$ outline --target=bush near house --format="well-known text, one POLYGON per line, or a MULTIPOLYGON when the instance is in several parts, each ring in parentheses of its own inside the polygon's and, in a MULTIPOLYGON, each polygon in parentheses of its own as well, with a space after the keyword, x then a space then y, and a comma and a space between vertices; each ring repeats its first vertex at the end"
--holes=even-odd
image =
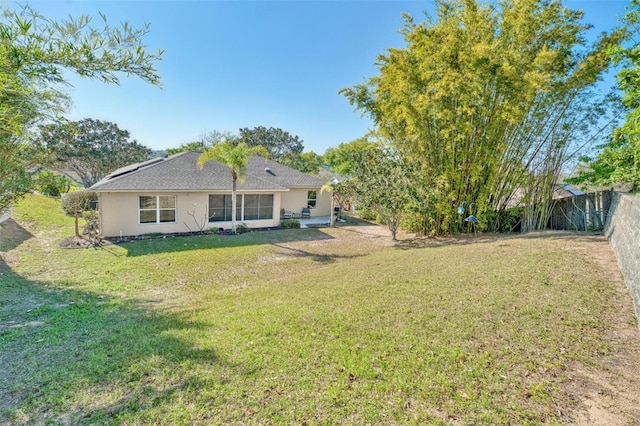
POLYGON ((35 176, 34 183, 35 189, 40 193, 44 195, 58 197, 69 192, 70 188, 78 186, 73 180, 66 176, 52 171, 42 171, 35 176))
POLYGON ((296 219, 284 219, 286 220, 281 220, 280 224, 280 228, 285 229, 299 229, 300 227, 300 221, 296 219))

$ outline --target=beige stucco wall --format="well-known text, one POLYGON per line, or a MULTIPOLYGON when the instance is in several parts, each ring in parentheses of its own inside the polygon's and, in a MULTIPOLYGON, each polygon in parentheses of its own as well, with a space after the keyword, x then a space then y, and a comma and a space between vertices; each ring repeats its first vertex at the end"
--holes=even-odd
POLYGON ((315 209, 310 209, 311 217, 328 216, 331 214, 331 194, 327 192, 321 192, 319 188, 295 188, 283 193, 282 194, 281 208, 298 214, 301 213, 303 207, 307 207, 308 193, 309 190, 315 190, 317 193, 317 205, 315 209))
MULTIPOLYGON (((101 232, 104 237, 132 236, 153 233, 174 233, 199 231, 204 222, 204 231, 213 228, 231 229, 231 222, 208 222, 207 218, 208 206, 208 195, 215 192, 198 193, 192 192, 155 192, 151 193, 123 192, 101 192, 99 196, 99 205, 101 224, 101 232), (176 195, 176 223, 140 224, 138 214, 138 195, 176 195), (189 213, 193 213, 195 218, 189 213)), ((248 226, 257 228, 278 226, 280 217, 280 204, 281 194, 276 192, 274 196, 274 210, 273 219, 250 221, 245 222, 248 226)), ((241 222, 240 217, 236 222, 241 222)))

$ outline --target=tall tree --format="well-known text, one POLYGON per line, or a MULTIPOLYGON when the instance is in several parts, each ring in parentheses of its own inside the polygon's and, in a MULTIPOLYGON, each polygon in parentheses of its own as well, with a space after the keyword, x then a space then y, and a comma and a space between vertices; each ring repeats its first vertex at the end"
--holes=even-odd
POLYGON ((58 116, 67 110, 69 100, 62 89, 66 86, 65 71, 108 83, 119 84, 119 74, 134 75, 154 85, 161 84, 154 64, 161 59, 162 52, 148 53, 142 40, 149 30, 148 24, 140 29, 133 28, 127 22, 117 27, 111 27, 102 15, 102 26, 92 26, 90 17, 83 16, 55 21, 43 17, 28 6, 18 11, 0 8, 0 131, 0 210, 32 187, 30 168, 38 159, 31 143, 31 131, 34 125, 58 116))
POLYGON ((393 242, 397 240, 397 231, 403 215, 418 198, 417 186, 413 180, 415 175, 414 165, 409 160, 394 149, 378 146, 356 152, 353 157, 353 165, 349 179, 335 185, 335 191, 340 191, 351 196, 358 205, 373 210, 386 222, 391 233, 393 242))
POLYGON ((615 64, 622 66, 616 77, 617 84, 623 93, 622 105, 628 112, 623 124, 613 132, 608 142, 600 147, 600 151, 595 159, 585 157, 581 160, 587 164, 574 178, 568 180, 573 183, 587 183, 597 185, 608 185, 616 183, 625 183, 630 185, 632 191, 640 190, 640 43, 637 38, 640 34, 640 0, 631 0, 623 21, 623 27, 626 37, 624 41, 608 50, 615 64))
POLYGON ((203 152, 217 144, 233 137, 231 132, 214 130, 207 133, 203 133, 200 140, 186 143, 181 145, 177 148, 171 148, 166 151, 168 155, 173 155, 182 152, 192 151, 203 152))
POLYGON ((246 128, 239 129, 239 141, 246 143, 248 147, 258 146, 262 146, 267 149, 270 159, 288 165, 294 164, 303 151, 303 141, 299 137, 279 128, 259 126, 252 129, 246 128))
POLYGON ((373 141, 371 134, 347 143, 340 143, 337 147, 333 147, 326 150, 324 157, 325 161, 335 173, 346 176, 350 174, 354 166, 354 159, 362 152, 369 149, 379 148, 381 144, 377 141, 373 141))
POLYGON ((152 153, 150 149, 141 145, 136 140, 130 140, 130 135, 128 131, 120 129, 117 124, 93 119, 84 119, 79 121, 45 125, 40 127, 41 140, 49 153, 52 163, 59 167, 71 169, 77 173, 85 187, 89 187, 111 172, 128 164, 146 161, 152 153))
POLYGON ((201 139, 200 141, 194 141, 183 144, 176 148, 170 148, 166 150, 167 155, 171 156, 181 152, 195 151, 199 152, 203 152, 207 147, 201 139))
POLYGON ((287 165, 301 172, 313 175, 317 175, 324 163, 324 157, 312 151, 302 153, 296 158, 291 160, 287 165))
POLYGON ((604 186, 616 184, 627 184, 632 192, 637 191, 640 187, 640 140, 637 129, 632 129, 635 125, 633 121, 629 121, 613 133, 609 142, 601 146, 597 158, 582 157, 582 164, 576 175, 566 179, 567 183, 589 186, 604 186))
MULTIPOLYGON (((452 233, 462 230, 457 212, 461 204, 474 205, 480 220, 490 217, 492 212, 506 207, 511 196, 518 189, 526 191, 525 202, 532 206, 551 201, 552 186, 568 154, 568 146, 572 141, 584 139, 598 116, 591 91, 609 61, 603 50, 620 35, 602 35, 591 47, 585 42, 585 33, 589 26, 581 22, 582 12, 566 9, 559 0, 509 0, 480 4, 474 0, 437 0, 435 16, 418 25, 407 15, 403 32, 407 44, 405 48, 389 50, 378 58, 379 75, 363 83, 341 91, 356 108, 371 116, 380 132, 394 143, 399 151, 421 161, 420 179, 435 192, 423 232, 452 233)), ((534 213, 532 228, 546 223, 542 214, 534 213)))
POLYGON ((237 182, 243 180, 247 162, 249 157, 253 155, 259 155, 267 158, 269 154, 265 147, 259 146, 249 146, 245 143, 234 138, 230 138, 222 142, 216 144, 211 148, 202 153, 198 160, 198 165, 201 169, 209 161, 216 161, 229 167, 231 173, 232 183, 232 204, 231 208, 232 220, 232 233, 236 233, 236 200, 237 182))

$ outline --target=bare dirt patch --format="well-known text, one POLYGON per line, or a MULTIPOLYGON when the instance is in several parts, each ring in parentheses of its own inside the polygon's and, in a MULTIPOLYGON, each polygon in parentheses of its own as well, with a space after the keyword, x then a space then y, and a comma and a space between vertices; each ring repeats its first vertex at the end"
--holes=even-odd
POLYGON ((614 303, 617 308, 612 311, 614 328, 607 333, 606 342, 611 348, 610 353, 598 356, 595 365, 583 365, 576 363, 572 365, 569 374, 570 380, 567 391, 577 402, 577 406, 570 416, 575 424, 584 425, 623 426, 640 425, 640 335, 631 300, 612 251, 605 237, 589 237, 595 239, 589 246, 590 250, 589 254, 597 264, 609 273, 616 286, 616 291, 614 303))
POLYGON ((107 245, 111 245, 112 243, 106 240, 102 240, 98 242, 94 242, 86 238, 74 236, 63 239, 58 245, 60 248, 71 249, 76 249, 98 247, 102 247, 107 245))
POLYGON ((95 244, 87 239, 79 237, 73 236, 75 237, 69 237, 64 239, 60 242, 58 246, 62 248, 86 248, 93 247, 95 244))

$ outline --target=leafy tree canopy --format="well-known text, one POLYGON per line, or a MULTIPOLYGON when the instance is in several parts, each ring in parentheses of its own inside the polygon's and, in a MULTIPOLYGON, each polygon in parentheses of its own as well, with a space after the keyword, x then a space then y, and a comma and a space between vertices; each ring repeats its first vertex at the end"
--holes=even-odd
POLYGON ((601 150, 595 159, 586 157, 581 160, 588 165, 574 177, 568 180, 571 183, 581 184, 608 185, 618 183, 630 184, 632 191, 640 188, 640 42, 638 42, 640 34, 640 0, 631 0, 623 21, 626 39, 632 42, 623 42, 613 46, 608 51, 615 64, 623 66, 617 75, 617 83, 623 93, 622 104, 629 111, 623 124, 613 132, 607 144, 600 146, 601 150))
POLYGON ((159 86, 160 80, 154 64, 162 57, 162 52, 148 53, 142 40, 149 30, 148 24, 140 29, 133 28, 126 22, 114 27, 108 24, 106 17, 101 15, 102 24, 93 26, 89 17, 83 16, 55 21, 43 17, 29 7, 16 11, 0 7, 0 132, 0 211, 13 200, 33 187, 30 170, 40 160, 31 141, 31 131, 35 125, 59 116, 66 111, 70 101, 63 89, 68 85, 64 72, 69 71, 84 77, 93 78, 108 83, 118 84, 121 74, 137 76, 149 83, 159 86))
POLYGON ((260 126, 252 129, 246 128, 241 128, 237 136, 229 132, 216 130, 203 134, 200 140, 187 143, 175 148, 167 150, 167 154, 171 155, 186 151, 197 151, 201 152, 210 149, 223 142, 230 141, 236 145, 243 143, 248 147, 261 147, 266 149, 270 159, 289 166, 305 173, 317 174, 324 162, 323 157, 313 152, 303 152, 303 141, 298 137, 278 128, 260 126))
POLYGON ((252 129, 246 128, 239 129, 239 140, 245 143, 250 147, 255 146, 262 146, 267 149, 270 159, 288 165, 293 164, 303 152, 303 142, 299 137, 279 128, 259 126, 252 129))
POLYGON ((46 170, 38 172, 34 179, 35 189, 42 194, 47 196, 58 197, 70 191, 73 186, 78 187, 77 183, 67 176, 50 170, 46 170))
POLYGON ((236 141, 238 139, 231 132, 214 130, 207 133, 203 133, 200 140, 190 142, 183 144, 176 148, 167 149, 167 155, 173 155, 182 152, 187 152, 191 151, 202 152, 213 147, 217 144, 228 140, 232 140, 236 141))
POLYGON ((176 148, 170 148, 166 150, 167 155, 171 156, 183 152, 195 151, 198 152, 203 152, 207 147, 204 141, 194 141, 183 144, 176 148))
POLYGON ((41 140, 50 156, 52 163, 59 167, 71 169, 77 173, 85 187, 89 187, 111 172, 128 164, 146 161, 152 153, 150 149, 139 144, 134 140, 130 140, 129 132, 121 129, 114 123, 91 119, 84 119, 77 122, 63 122, 55 124, 44 125, 40 127, 41 140))
POLYGON ((373 210, 386 222, 392 234, 392 240, 396 241, 396 235, 403 214, 411 208, 419 198, 414 179, 416 173, 415 164, 392 148, 381 145, 356 151, 351 159, 352 165, 349 178, 336 184, 335 190, 351 196, 357 205, 373 210))
POLYGON ((324 164, 324 157, 312 151, 304 152, 296 157, 291 159, 288 163, 289 166, 304 173, 315 175, 319 173, 321 168, 324 164))
MULTIPOLYGON (((432 188, 434 198, 422 221, 421 232, 454 233, 460 230, 457 208, 463 203, 475 205, 476 214, 481 221, 497 210, 504 209, 511 195, 520 187, 528 191, 525 198, 532 206, 551 201, 552 187, 570 152, 571 144, 586 141, 601 113, 595 106, 593 88, 610 62, 604 50, 622 37, 620 33, 604 34, 592 45, 587 44, 585 34, 590 27, 582 22, 583 12, 567 9, 560 0, 509 0, 481 3, 475 0, 436 0, 436 15, 416 24, 411 16, 406 16, 403 32, 407 47, 390 49, 377 58, 379 74, 358 85, 341 91, 356 108, 372 118, 378 131, 400 152, 422 164, 418 175, 425 187, 432 188)), ((546 223, 544 209, 536 212, 530 223, 533 228, 546 223)))
POLYGON ((354 166, 354 159, 366 150, 380 147, 380 142, 371 140, 373 138, 369 135, 347 143, 340 143, 337 147, 327 149, 324 155, 324 159, 334 172, 344 176, 350 175, 354 166))

